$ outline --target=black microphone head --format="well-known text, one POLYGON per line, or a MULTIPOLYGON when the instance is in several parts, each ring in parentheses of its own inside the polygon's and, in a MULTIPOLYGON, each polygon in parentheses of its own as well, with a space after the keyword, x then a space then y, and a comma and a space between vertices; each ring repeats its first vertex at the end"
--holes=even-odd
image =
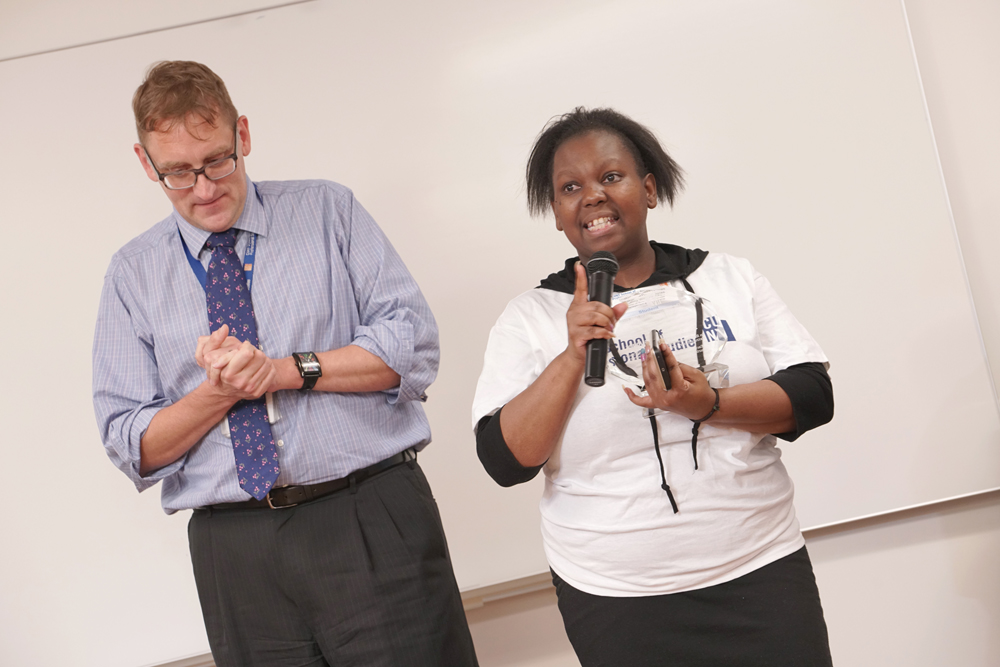
POLYGON ((587 270, 589 275, 598 272, 603 272, 612 276, 616 275, 619 269, 619 265, 613 253, 606 251, 596 251, 587 262, 587 270))

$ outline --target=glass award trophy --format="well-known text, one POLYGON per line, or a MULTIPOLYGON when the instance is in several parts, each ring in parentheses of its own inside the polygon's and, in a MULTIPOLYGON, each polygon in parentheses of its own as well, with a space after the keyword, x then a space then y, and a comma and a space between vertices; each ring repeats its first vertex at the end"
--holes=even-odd
POLYGON ((615 326, 615 336, 609 344, 608 369, 610 374, 641 395, 645 393, 642 362, 646 355, 646 343, 652 344, 653 332, 668 346, 679 362, 699 369, 707 376, 710 386, 720 388, 729 387, 729 371, 727 366, 716 362, 728 339, 728 327, 708 300, 690 292, 665 283, 612 295, 612 306, 624 301, 629 304, 628 310, 615 326))

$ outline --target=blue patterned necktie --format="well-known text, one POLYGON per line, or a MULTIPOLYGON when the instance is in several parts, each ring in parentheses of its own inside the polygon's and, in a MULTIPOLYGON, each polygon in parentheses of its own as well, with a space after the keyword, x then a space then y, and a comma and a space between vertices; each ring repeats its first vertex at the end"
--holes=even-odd
MULTIPOLYGON (((206 288, 207 313, 211 331, 215 331, 225 324, 229 325, 229 335, 258 347, 258 338, 252 305, 243 270, 235 251, 235 230, 231 229, 225 232, 212 234, 204 245, 213 251, 207 271, 206 288)), ((268 421, 265 398, 243 400, 236 403, 228 413, 229 430, 233 445, 239 484, 242 489, 258 500, 262 500, 272 487, 280 471, 273 435, 268 421)))

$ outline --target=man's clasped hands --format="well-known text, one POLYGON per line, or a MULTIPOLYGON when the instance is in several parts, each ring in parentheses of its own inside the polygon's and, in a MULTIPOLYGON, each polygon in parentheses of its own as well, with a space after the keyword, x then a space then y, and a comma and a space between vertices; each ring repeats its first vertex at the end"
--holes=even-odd
POLYGON ((229 335, 229 327, 225 324, 210 335, 199 337, 195 355, 198 365, 206 370, 208 383, 223 394, 241 400, 256 400, 270 389, 278 373, 273 360, 248 341, 242 341, 229 335))

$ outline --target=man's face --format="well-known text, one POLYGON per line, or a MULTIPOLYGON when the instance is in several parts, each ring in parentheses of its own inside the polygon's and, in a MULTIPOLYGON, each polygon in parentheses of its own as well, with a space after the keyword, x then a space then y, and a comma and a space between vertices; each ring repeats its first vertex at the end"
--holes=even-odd
MULTIPOLYGON (((234 139, 232 126, 213 125, 196 115, 190 114, 185 118, 169 124, 161 122, 155 131, 148 133, 144 144, 135 144, 134 149, 150 180, 160 181, 149 159, 161 173, 201 168, 206 164, 230 155, 233 151, 234 139)), ((170 190, 160 183, 171 202, 184 219, 198 228, 212 232, 221 232, 230 228, 242 214, 247 194, 244 157, 249 154, 251 146, 247 118, 241 115, 236 124, 238 138, 236 151, 238 156, 236 170, 230 175, 212 182, 203 174, 199 174, 193 187, 180 190, 170 190)))

